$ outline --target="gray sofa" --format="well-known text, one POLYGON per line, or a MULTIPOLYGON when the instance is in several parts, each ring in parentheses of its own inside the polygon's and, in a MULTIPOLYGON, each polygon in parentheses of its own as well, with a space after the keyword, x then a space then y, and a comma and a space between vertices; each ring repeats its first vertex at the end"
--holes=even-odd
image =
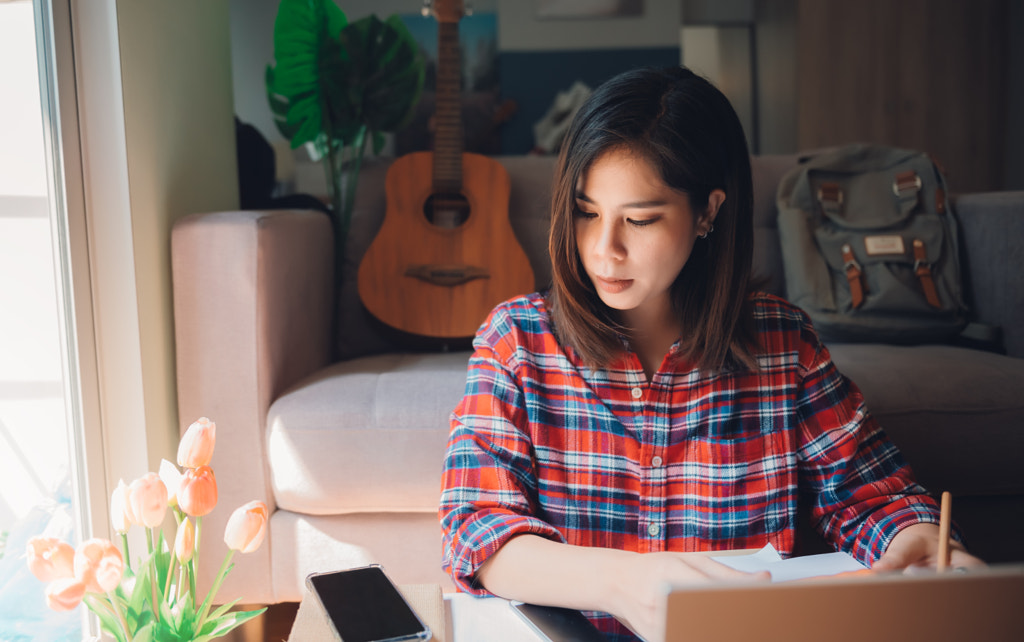
MULTIPOLYGON (((374 323, 360 307, 354 281, 358 262, 383 218, 386 159, 364 165, 339 295, 340 336, 330 336, 333 299, 331 225, 323 214, 308 211, 224 212, 194 215, 178 221, 172 233, 173 287, 181 428, 201 415, 218 422, 218 443, 213 463, 220 489, 220 508, 207 518, 205 529, 218 533, 232 507, 256 497, 272 509, 268 540, 258 552, 235 558, 236 567, 221 592, 251 604, 300 600, 307 573, 379 561, 398 582, 451 584, 440 571, 440 533, 436 513, 449 413, 462 395, 467 357, 464 345, 449 345, 447 351, 414 351, 374 323)), ((961 219, 968 292, 975 320, 1002 327, 1007 355, 956 346, 829 345, 838 367, 862 388, 868 405, 929 489, 954 494, 954 515, 974 552, 991 561, 1024 560, 1018 534, 1024 530, 1024 299, 1024 275, 1015 262, 1024 241, 1024 192, 960 195, 953 201, 961 219)), ((547 212, 553 163, 550 157, 500 157, 511 176, 510 218, 533 265, 539 288, 550 279, 546 256, 547 212)), ((785 295, 774 208, 775 186, 796 156, 754 157, 756 268, 770 292, 785 295)), ((224 550, 217 537, 206 540, 201 581, 208 585, 224 550)), ((801 539, 803 551, 819 551, 822 543, 810 534, 801 539)))

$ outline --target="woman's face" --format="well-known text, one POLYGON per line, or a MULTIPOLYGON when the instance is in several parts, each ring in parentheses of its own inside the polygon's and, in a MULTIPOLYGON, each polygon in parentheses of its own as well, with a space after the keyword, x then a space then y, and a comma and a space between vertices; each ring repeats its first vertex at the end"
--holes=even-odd
POLYGON ((624 148, 616 148, 606 152, 592 164, 577 187, 575 225, 577 248, 586 272, 603 302, 611 308, 621 312, 621 321, 633 329, 672 318, 670 288, 688 259, 698 235, 708 229, 724 197, 722 190, 712 192, 707 212, 697 217, 691 209, 688 195, 666 185, 654 167, 644 158, 624 148))

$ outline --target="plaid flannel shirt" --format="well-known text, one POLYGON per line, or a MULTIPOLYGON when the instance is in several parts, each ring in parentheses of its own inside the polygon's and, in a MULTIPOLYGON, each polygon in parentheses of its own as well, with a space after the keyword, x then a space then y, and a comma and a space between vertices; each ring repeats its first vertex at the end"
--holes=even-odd
POLYGON ((469 366, 465 396, 452 414, 440 507, 445 567, 461 590, 486 595, 474 578, 481 564, 513 536, 530 532, 563 543, 646 552, 759 548, 770 542, 784 557, 794 552, 798 497, 807 495, 814 524, 833 545, 867 564, 879 557, 897 531, 914 522, 938 522, 938 506, 914 480, 911 471, 865 407, 859 389, 838 372, 803 312, 781 299, 765 294, 754 294, 754 317, 762 350, 757 354, 760 370, 702 374, 694 368, 663 365, 648 382, 638 357, 628 350, 608 369, 592 370, 555 339, 543 295, 535 294, 506 302, 495 309, 478 332, 469 366))

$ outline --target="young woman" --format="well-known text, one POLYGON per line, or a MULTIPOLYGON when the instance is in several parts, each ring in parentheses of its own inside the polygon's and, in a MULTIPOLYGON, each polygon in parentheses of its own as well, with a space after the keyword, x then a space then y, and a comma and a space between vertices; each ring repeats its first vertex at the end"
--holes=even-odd
MULTIPOLYGON (((753 232, 751 171, 742 126, 726 98, 705 80, 682 68, 626 72, 601 86, 577 114, 563 144, 555 175, 550 238, 553 284, 549 292, 516 298, 496 307, 476 336, 464 398, 453 413, 440 508, 446 568, 463 591, 594 611, 599 627, 627 639, 657 635, 656 609, 665 584, 705 579, 766 579, 731 570, 697 552, 773 546, 785 556, 794 551, 798 498, 808 497, 812 520, 832 545, 877 568, 897 569, 936 563, 939 511, 866 409, 860 391, 837 371, 804 314, 783 300, 754 291, 751 281, 753 232)), ((953 565, 981 564, 957 545, 953 565)))

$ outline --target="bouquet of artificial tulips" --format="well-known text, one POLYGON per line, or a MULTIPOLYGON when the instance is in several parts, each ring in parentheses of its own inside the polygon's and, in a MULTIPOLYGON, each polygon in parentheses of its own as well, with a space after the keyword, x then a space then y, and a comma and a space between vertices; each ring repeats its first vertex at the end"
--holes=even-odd
POLYGON ((84 602, 98 617, 103 628, 120 642, 171 641, 202 641, 220 637, 266 609, 245 612, 231 611, 237 600, 211 610, 213 598, 232 566, 231 560, 236 551, 247 553, 257 550, 265 536, 268 510, 262 502, 254 501, 237 508, 228 520, 223 539, 230 549, 207 595, 200 602, 196 592, 196 573, 203 519, 217 504, 217 485, 210 463, 215 443, 215 424, 203 417, 191 425, 179 444, 177 459, 182 471, 166 460, 161 461, 160 474, 150 472, 127 486, 122 479, 113 493, 110 507, 113 527, 120 537, 121 550, 108 540, 96 538, 83 541, 75 550, 67 543, 54 538, 35 537, 28 542, 28 566, 38 579, 49 583, 45 593, 49 608, 69 611, 84 602), (132 525, 144 526, 147 552, 133 565, 129 554, 127 532, 132 525), (178 524, 173 544, 165 540, 160 527, 169 509, 178 524))

